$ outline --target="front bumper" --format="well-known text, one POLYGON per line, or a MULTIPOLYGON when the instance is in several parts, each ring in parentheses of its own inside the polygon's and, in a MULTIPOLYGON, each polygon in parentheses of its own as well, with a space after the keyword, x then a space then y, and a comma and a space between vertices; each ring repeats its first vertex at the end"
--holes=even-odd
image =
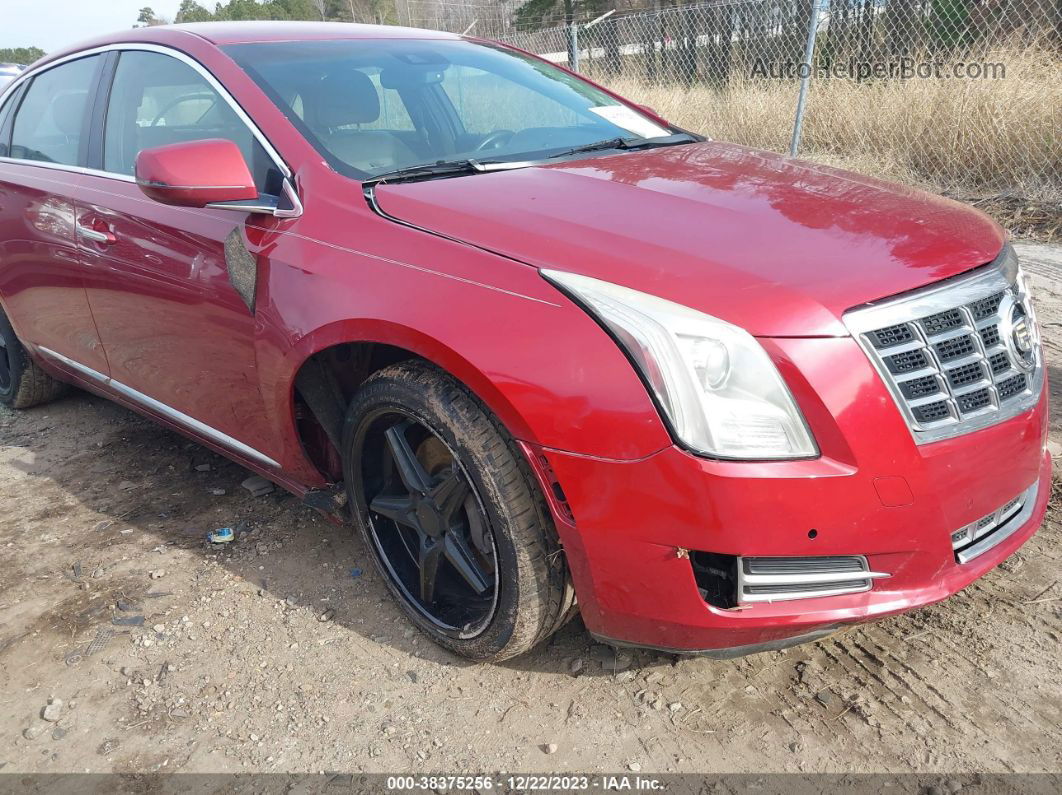
POLYGON ((542 449, 530 451, 545 479, 559 483, 567 502, 561 505, 554 490, 548 492, 574 581, 584 621, 592 634, 614 643, 728 657, 814 639, 842 627, 935 603, 957 592, 1014 553, 1040 527, 1050 495, 1051 460, 1046 451, 1047 388, 1033 410, 995 426, 957 438, 918 447, 879 381, 850 340, 775 340, 775 358, 792 368, 787 375, 824 450, 821 458, 811 461, 751 463, 705 460, 673 447, 639 461, 614 461, 542 449), (866 555, 872 570, 891 574, 863 593, 718 608, 702 599, 686 549, 736 556, 803 556, 866 555), (1030 515, 1008 538, 968 563, 957 563, 950 534, 1003 505, 1035 482, 1040 483, 1030 515), (848 379, 823 380, 812 390, 819 355, 812 356, 810 343, 837 343, 828 371, 848 373, 848 379))

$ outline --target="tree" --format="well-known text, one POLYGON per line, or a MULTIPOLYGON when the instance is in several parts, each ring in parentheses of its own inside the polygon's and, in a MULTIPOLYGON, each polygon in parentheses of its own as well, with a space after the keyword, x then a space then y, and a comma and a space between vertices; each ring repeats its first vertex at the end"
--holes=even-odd
POLYGON ((192 22, 201 22, 213 20, 214 15, 209 11, 200 5, 194 0, 182 0, 181 4, 174 20, 179 23, 192 22))
POLYGON ((140 9, 137 21, 141 26, 154 26, 168 24, 168 20, 157 16, 151 7, 144 7, 140 9))
POLYGON ((17 48, 0 48, 0 62, 27 65, 37 60, 45 55, 45 51, 37 47, 21 47, 17 48))
MULTIPOLYGON (((175 22, 199 22, 221 20, 320 20, 394 22, 395 17, 393 0, 229 0, 215 3, 214 10, 210 11, 195 0, 182 0, 175 22)), ((147 8, 141 11, 153 16, 151 9, 147 8)))
POLYGON ((971 42, 976 35, 970 23, 973 0, 933 0, 929 22, 934 44, 938 51, 949 50, 971 42))
MULTIPOLYGON (((515 9, 514 18, 514 24, 517 28, 522 30, 540 28, 550 24, 555 24, 555 16, 558 4, 557 0, 527 0, 515 9)), ((565 0, 565 4, 570 12, 572 6, 572 0, 565 0)))

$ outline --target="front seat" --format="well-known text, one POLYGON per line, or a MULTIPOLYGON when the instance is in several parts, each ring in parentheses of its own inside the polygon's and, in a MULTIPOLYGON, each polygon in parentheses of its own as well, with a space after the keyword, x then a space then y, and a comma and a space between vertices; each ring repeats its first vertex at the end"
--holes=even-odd
POLYGON ((374 123, 380 117, 380 102, 376 87, 367 75, 356 69, 345 73, 329 75, 320 80, 303 100, 306 123, 327 149, 340 160, 361 171, 374 172, 394 169, 417 162, 417 156, 402 140, 388 130, 359 130, 358 125, 374 123))
POLYGON ((50 143, 48 159, 67 164, 76 164, 78 160, 78 151, 84 120, 84 112, 88 94, 87 91, 67 91, 55 96, 51 103, 50 112, 55 126, 59 134, 50 143))

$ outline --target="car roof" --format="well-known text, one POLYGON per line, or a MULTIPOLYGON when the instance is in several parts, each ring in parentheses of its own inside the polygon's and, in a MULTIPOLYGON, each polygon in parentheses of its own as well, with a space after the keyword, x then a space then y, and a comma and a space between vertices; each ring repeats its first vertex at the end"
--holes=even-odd
POLYGON ((403 38, 434 39, 459 38, 455 34, 428 30, 393 26, 330 22, 247 21, 243 22, 215 22, 197 23, 168 26, 172 29, 186 31, 202 37, 218 45, 270 41, 315 40, 328 39, 390 39, 403 38))
POLYGON ((34 65, 41 64, 91 48, 124 43, 151 43, 179 47, 193 37, 221 46, 241 43, 357 39, 460 39, 460 35, 438 31, 392 26, 329 22, 242 21, 238 22, 208 22, 133 28, 90 39, 49 54, 34 65))

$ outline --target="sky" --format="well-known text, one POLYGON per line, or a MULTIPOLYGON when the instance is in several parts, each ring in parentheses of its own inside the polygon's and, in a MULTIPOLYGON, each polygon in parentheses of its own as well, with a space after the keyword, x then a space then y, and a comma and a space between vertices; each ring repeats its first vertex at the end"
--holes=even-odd
POLYGON ((37 46, 46 51, 52 51, 84 39, 118 30, 131 28, 135 24, 141 8, 148 5, 160 16, 172 20, 180 4, 180 0, 0 0, 0 48, 37 46))

